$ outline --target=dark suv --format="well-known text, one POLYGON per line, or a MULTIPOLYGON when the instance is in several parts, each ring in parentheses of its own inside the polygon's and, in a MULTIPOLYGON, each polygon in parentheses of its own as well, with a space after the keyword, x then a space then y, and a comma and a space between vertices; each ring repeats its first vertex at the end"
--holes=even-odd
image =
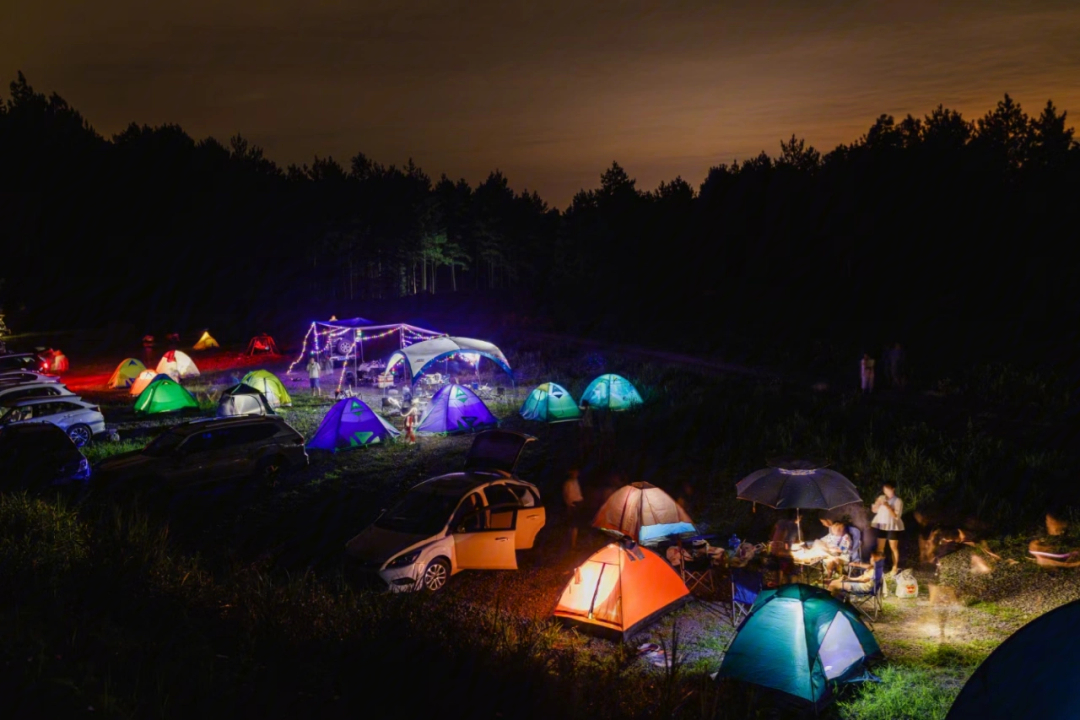
POLYGON ((38 355, 34 353, 10 353, 0 355, 0 372, 13 371, 28 371, 46 373, 49 368, 48 362, 38 355))
POLYGON ((308 465, 309 459, 304 447, 304 437, 279 416, 242 416, 236 417, 194 420, 175 426, 154 440, 142 450, 110 457, 96 466, 94 475, 101 484, 108 486, 125 485, 132 480, 178 485, 246 477, 270 481, 289 468, 308 465))

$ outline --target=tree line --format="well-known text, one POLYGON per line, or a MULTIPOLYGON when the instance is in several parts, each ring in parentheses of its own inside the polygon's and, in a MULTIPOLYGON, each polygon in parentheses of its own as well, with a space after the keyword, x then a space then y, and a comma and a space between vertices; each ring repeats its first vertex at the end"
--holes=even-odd
POLYGON ((551 208, 536 192, 516 192, 498 169, 476 186, 442 175, 437 180, 413 163, 385 166, 359 152, 346 163, 327 157, 281 169, 245 138, 195 140, 177 125, 132 125, 107 139, 61 97, 36 92, 20 72, 0 106, 0 233, 5 248, 0 301, 10 311, 24 307, 43 323, 145 318, 244 317, 251 307, 305 309, 415 295, 496 291, 523 297, 571 320, 585 316, 614 318, 612 323, 680 319, 682 332, 708 318, 788 314, 794 317, 1013 317, 1039 323, 1074 313, 1076 199, 1080 188, 1080 150, 1064 113, 1049 102, 1032 116, 1008 95, 974 122, 941 105, 920 118, 880 115, 862 137, 822 153, 794 135, 780 143, 780 152, 713 166, 697 186, 679 177, 645 190, 616 162, 603 172, 596 188, 580 190, 566 209, 551 208))

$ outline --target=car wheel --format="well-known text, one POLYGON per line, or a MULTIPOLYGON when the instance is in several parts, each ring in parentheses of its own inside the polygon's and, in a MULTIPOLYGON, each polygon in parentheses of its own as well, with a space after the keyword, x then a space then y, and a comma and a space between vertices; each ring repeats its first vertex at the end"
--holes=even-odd
POLYGON ((280 455, 261 459, 256 466, 255 477, 259 480, 271 483, 275 482, 288 468, 288 463, 286 459, 280 455))
POLYGON ((67 434, 77 447, 83 447, 91 442, 93 436, 90 427, 84 424, 77 424, 68 429, 67 434))
POLYGON ((433 560, 427 565, 421 578, 421 587, 428 592, 437 592, 445 587, 450 575, 450 565, 444 558, 438 558, 433 560))

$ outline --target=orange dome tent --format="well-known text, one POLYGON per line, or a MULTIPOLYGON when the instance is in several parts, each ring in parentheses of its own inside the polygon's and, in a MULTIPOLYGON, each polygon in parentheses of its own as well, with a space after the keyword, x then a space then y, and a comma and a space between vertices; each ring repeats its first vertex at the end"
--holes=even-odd
POLYGON ((681 606, 691 598, 689 591, 677 572, 664 560, 652 551, 633 544, 611 543, 597 552, 575 570, 572 578, 564 590, 554 613, 560 620, 606 636, 625 641, 666 613, 681 606))
POLYGON ((647 482, 636 482, 618 489, 600 508, 592 522, 594 527, 626 536, 639 543, 647 544, 660 538, 676 534, 696 532, 692 519, 674 499, 661 489, 647 482))

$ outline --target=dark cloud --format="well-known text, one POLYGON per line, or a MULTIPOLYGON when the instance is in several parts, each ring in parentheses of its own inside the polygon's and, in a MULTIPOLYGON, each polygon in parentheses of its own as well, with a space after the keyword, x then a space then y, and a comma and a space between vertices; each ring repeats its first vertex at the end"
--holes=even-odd
POLYGON ((329 154, 344 160, 359 150, 385 163, 403 163, 411 156, 429 172, 477 181, 498 166, 518 188, 529 186, 560 206, 616 158, 647 188, 679 174, 697 184, 711 164, 778 150, 779 139, 797 132, 822 149, 857 138, 881 112, 922 115, 941 102, 973 116, 984 112, 1007 90, 1034 112, 1049 97, 1065 109, 1080 107, 1080 8, 1075 2, 986 0, 953 2, 779 1, 760 3, 694 2, 415 2, 283 2, 279 0, 165 3, 44 1, 14 7, 0 27, 0 69, 10 77, 20 68, 40 90, 57 90, 107 135, 131 122, 177 122, 196 137, 243 132, 283 165, 329 154))

